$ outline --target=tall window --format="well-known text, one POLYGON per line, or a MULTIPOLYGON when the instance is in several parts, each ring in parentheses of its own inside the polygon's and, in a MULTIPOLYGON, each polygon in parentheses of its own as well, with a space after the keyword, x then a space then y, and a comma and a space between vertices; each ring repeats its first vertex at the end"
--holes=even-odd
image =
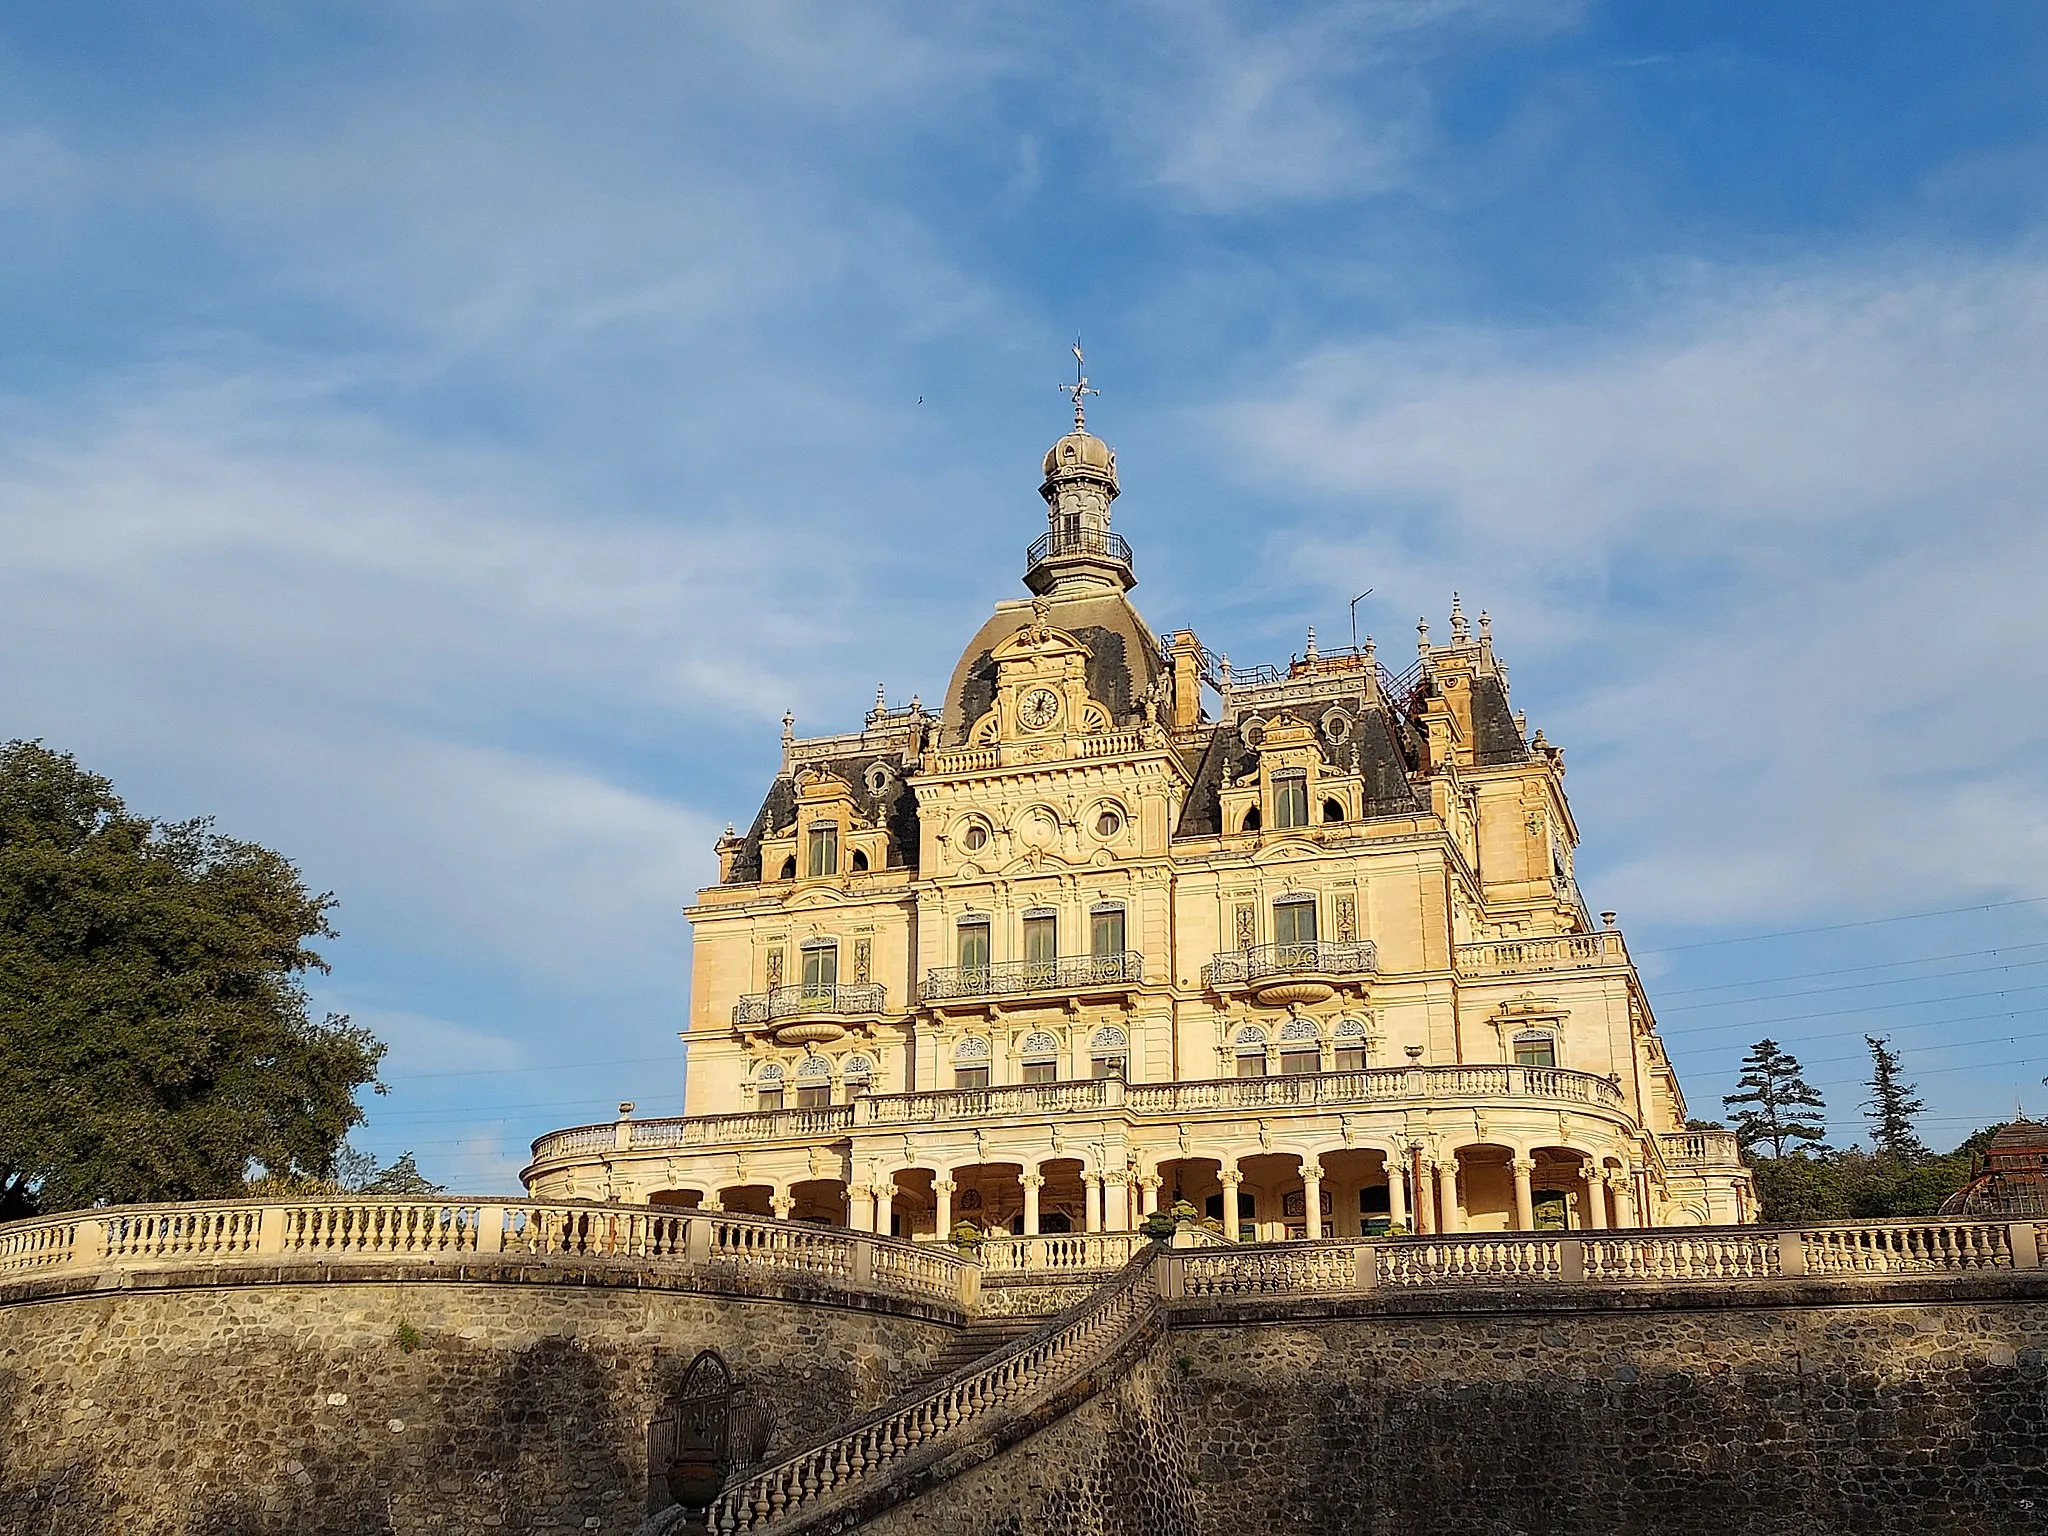
POLYGON ((1128 1036, 1126 1031, 1117 1026, 1106 1026, 1096 1032, 1091 1041, 1091 1076, 1099 1080, 1114 1076, 1126 1078, 1128 1071, 1128 1036))
POLYGON ((847 1102, 851 1103, 855 1099, 871 1090, 873 1076, 873 1064, 869 1058, 859 1055, 847 1057, 842 1068, 842 1076, 847 1102))
POLYGON ((807 875, 812 878, 831 876, 838 874, 838 829, 835 823, 813 824, 808 830, 807 849, 807 875))
POLYGON ((1320 1043, 1315 1024, 1302 1018, 1290 1022, 1283 1027, 1280 1042, 1282 1075, 1308 1075, 1320 1071, 1320 1043))
POLYGON ((756 1108, 763 1111, 778 1110, 783 1107, 784 1079, 782 1067, 778 1064, 770 1063, 764 1065, 757 1080, 756 1108))
POLYGON ((1104 903, 1091 910, 1091 955, 1099 959, 1119 958, 1126 950, 1126 922, 1125 909, 1120 905, 1104 903))
POLYGON ((1242 1030, 1237 1037, 1235 1044, 1236 1077, 1241 1078, 1258 1078, 1266 1076, 1267 1060, 1267 1037, 1264 1030, 1254 1026, 1242 1030))
POLYGON ((989 939, 989 925, 986 918, 961 920, 957 929, 957 948, 958 966, 964 972, 986 972, 989 965, 990 946, 989 939))
POLYGON ((1362 1024, 1352 1019, 1338 1022, 1334 1032, 1334 1066, 1336 1071, 1350 1071, 1363 1070, 1366 1066, 1367 1045, 1362 1024))
POLYGON ((838 948, 836 943, 828 941, 808 941, 802 947, 802 996, 809 998, 832 997, 837 983, 838 948))
POLYGON ((1526 1031, 1516 1035, 1513 1042, 1514 1060, 1517 1066, 1537 1068, 1554 1068, 1557 1064, 1555 1037, 1548 1032, 1526 1031))
POLYGON ((1024 959, 1031 975, 1036 979, 1048 982, 1054 977, 1057 954, 1057 918, 1052 912, 1035 911, 1025 913, 1023 924, 1024 959))
POLYGON ((1273 785, 1276 828, 1303 827, 1309 825, 1306 779, 1304 774, 1282 774, 1274 776, 1273 785))
POLYGON ((1313 896, 1282 897, 1274 906, 1274 942, 1281 950, 1279 958, 1283 964, 1292 961, 1312 961, 1317 937, 1316 908, 1313 896))

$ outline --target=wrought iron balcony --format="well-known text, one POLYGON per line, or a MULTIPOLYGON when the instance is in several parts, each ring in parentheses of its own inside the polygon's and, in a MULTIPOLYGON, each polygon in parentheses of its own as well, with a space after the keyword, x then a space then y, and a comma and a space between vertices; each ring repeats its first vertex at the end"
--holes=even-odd
POLYGON ((1046 992, 1070 992, 1110 988, 1125 988, 1143 983, 1143 954, 1128 951, 1109 955, 1059 958, 1051 961, 1008 962, 981 967, 936 968, 927 972, 922 994, 925 1002, 1046 992))
POLYGON ((1129 543, 1118 534, 1104 530, 1081 528, 1047 532, 1032 543, 1027 554, 1027 574, 1051 559, 1072 555, 1096 556, 1119 563, 1128 568, 1133 563, 1129 543))
POLYGON ((1369 940, 1349 941, 1313 941, 1259 946, 1249 949, 1218 952, 1203 970, 1203 984, 1216 988, 1255 985, 1266 981, 1294 977, 1339 978, 1376 974, 1377 966, 1376 944, 1369 940))
POLYGON ((810 1016, 874 1015, 886 1012, 886 990, 882 985, 863 983, 843 985, 817 985, 795 984, 778 987, 766 993, 741 995, 732 1013, 735 1025, 778 1023, 810 1016))

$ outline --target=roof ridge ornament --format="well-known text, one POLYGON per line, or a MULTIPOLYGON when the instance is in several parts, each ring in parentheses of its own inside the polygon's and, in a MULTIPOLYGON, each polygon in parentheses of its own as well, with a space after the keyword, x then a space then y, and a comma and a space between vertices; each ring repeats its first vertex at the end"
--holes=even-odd
POLYGON ((1085 371, 1085 361, 1081 340, 1078 336, 1071 349, 1076 361, 1076 380, 1070 384, 1059 384, 1058 388, 1072 397, 1074 409, 1074 431, 1085 432, 1085 396, 1101 394, 1099 390, 1090 386, 1085 371))

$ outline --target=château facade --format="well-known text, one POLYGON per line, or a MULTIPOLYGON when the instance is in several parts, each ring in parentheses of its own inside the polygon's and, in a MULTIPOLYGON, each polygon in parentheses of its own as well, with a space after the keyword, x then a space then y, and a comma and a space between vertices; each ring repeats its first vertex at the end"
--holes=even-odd
POLYGON ((1620 930, 1590 915, 1572 874, 1578 830, 1565 794, 1563 753, 1514 711, 1487 617, 1452 607, 1445 644, 1421 626, 1414 663, 1397 674, 1365 646, 1307 651, 1284 666, 1234 670, 1186 628, 1158 637, 1132 604, 1133 554, 1111 525, 1116 456, 1085 424, 1078 392, 1074 427, 1044 457, 1048 528, 1028 550, 1024 597, 1001 602, 963 650, 937 711, 877 703, 858 732, 799 738, 785 716, 781 767, 749 829, 718 842, 719 878, 687 912, 695 934, 684 1116, 572 1128, 541 1137, 523 1177, 533 1196, 694 1206, 938 1240, 969 1224, 1020 1269, 1036 1266, 1059 1234, 1130 1232, 1149 1212, 1186 1203, 1230 1240, 1734 1223, 1754 1219, 1754 1195, 1727 1133, 1687 1131, 1684 1100, 1620 930))

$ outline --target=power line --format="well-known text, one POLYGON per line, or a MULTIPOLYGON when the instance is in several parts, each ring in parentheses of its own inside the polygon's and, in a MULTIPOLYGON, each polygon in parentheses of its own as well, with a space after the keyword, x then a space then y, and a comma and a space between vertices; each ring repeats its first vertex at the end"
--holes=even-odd
POLYGON ((1781 976, 1759 978, 1681 989, 1660 989, 1660 996, 1667 997, 1693 995, 1703 992, 1729 990, 1748 986, 1774 984, 1778 982, 1862 973, 1870 970, 1894 968, 1960 958, 1969 958, 2048 947, 2048 941, 2003 946, 1982 950, 1921 957, 1781 976))
MULTIPOLYGON (((2048 983, 1969 994, 1952 994, 1940 997, 1903 1000, 1801 1014, 1700 1026, 1696 1032, 1701 1034, 1772 1027, 1786 1023, 1815 1019, 1839 1017, 1848 1014, 1865 1014, 1899 1008, 1926 1007, 1990 997, 2002 997, 2048 990, 2048 983)), ((1918 1021, 1908 1027, 1924 1027, 1926 1021, 1918 1021)))
POLYGON ((2048 965, 2048 958, 2026 961, 2013 961, 2006 964, 1964 968, 1915 976, 1894 977, 1864 982, 1842 983, 1830 986, 1761 994, 1751 998, 1728 999, 1667 1007, 1660 1011, 1666 1015, 1678 1012, 1735 1008, 1785 999, 1824 996, 1831 993, 1908 985, 1963 976, 1983 975, 2048 965))
POLYGON ((2036 896, 1893 916, 1846 923, 1761 933, 1643 950, 1638 952, 1643 955, 1674 953, 1781 938, 1847 930, 1934 917, 1995 910, 2010 907, 2048 902, 2048 896, 2036 896))

